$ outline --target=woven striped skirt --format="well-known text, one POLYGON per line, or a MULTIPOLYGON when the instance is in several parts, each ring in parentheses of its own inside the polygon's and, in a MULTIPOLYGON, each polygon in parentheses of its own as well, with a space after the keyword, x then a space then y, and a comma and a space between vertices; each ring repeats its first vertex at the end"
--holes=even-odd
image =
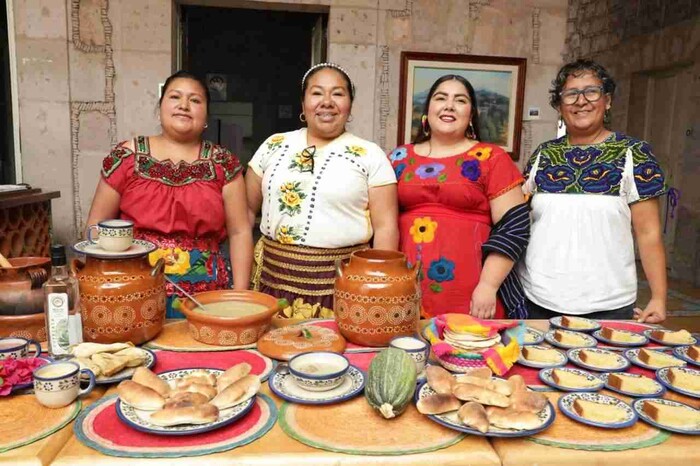
POLYGON ((323 307, 333 310, 333 297, 336 272, 336 260, 347 260, 352 252, 369 248, 366 244, 334 249, 316 248, 304 246, 283 244, 263 236, 256 246, 255 251, 255 269, 253 275, 253 289, 269 294, 278 298, 285 298, 291 304, 294 300, 301 298, 305 304, 319 304, 323 307))

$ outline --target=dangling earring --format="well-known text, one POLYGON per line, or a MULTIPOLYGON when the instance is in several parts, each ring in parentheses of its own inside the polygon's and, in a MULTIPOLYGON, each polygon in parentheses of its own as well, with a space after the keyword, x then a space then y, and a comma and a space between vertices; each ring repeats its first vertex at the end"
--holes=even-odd
POLYGON ((421 120, 421 124, 423 133, 426 137, 430 135, 430 129, 427 121, 428 119, 426 115, 422 115, 421 120))
POLYGON ((558 126, 557 124, 558 129, 562 129, 564 127, 564 123, 565 123, 563 118, 560 113, 558 120, 558 126))
POLYGON ((607 127, 610 125, 611 121, 611 109, 609 108, 607 108, 604 113, 604 119, 603 117, 604 126, 607 127))
POLYGON ((204 128, 205 129, 209 128, 208 127, 208 123, 205 123, 204 128))
POLYGON ((471 120, 468 127, 466 135, 468 139, 476 139, 475 131, 474 128, 473 123, 471 120))
POLYGON ((302 123, 306 123, 306 119, 304 114, 302 113, 304 112, 300 113, 299 118, 299 119, 302 123))

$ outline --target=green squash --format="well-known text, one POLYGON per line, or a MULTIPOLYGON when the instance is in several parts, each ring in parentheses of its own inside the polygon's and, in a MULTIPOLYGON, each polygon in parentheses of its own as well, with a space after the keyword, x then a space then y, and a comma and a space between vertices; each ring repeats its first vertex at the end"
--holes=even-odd
POLYGON ((372 361, 369 368, 364 392, 369 405, 376 409, 388 420, 402 414, 413 398, 416 387, 416 369, 414 361, 408 353, 401 349, 390 347, 380 352, 372 361))

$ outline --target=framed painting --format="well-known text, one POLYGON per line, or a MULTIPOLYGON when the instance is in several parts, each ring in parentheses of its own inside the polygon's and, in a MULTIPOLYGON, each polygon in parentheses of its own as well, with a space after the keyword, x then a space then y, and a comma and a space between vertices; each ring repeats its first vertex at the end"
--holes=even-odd
POLYGON ((482 141, 495 144, 503 148, 515 160, 519 158, 525 83, 526 58, 518 58, 415 52, 401 52, 401 63, 398 136, 398 144, 406 144, 414 140, 421 128, 421 118, 428 93, 431 86, 440 77, 449 74, 459 75, 467 79, 474 87, 479 113, 479 130, 482 141))

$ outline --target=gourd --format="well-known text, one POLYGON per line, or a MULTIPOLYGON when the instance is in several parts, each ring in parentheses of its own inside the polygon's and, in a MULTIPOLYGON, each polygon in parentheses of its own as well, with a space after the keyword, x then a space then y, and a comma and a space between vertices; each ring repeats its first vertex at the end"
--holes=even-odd
POLYGON ((384 418, 389 419, 401 415, 411 401, 415 391, 417 378, 415 363, 409 354, 401 349, 390 347, 379 353, 372 361, 369 367, 367 380, 365 388, 365 396, 369 404, 380 412, 384 418))

